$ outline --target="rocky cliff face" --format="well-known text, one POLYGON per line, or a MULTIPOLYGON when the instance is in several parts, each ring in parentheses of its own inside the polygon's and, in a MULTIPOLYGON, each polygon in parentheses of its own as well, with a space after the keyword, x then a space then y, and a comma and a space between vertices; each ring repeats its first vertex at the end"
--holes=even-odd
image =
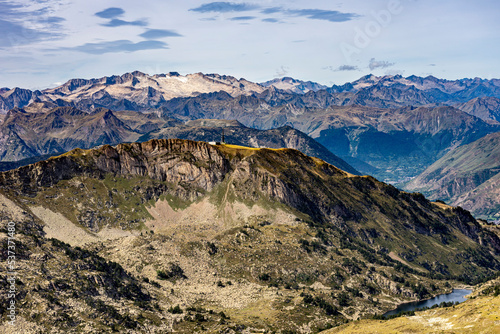
POLYGON ((222 132, 224 131, 225 141, 231 144, 260 148, 289 148, 298 150, 307 155, 317 157, 347 172, 358 175, 360 173, 342 159, 332 153, 322 145, 302 132, 289 126, 284 126, 276 129, 264 130, 259 130, 247 127, 236 121, 232 121, 211 119, 200 119, 198 120, 189 121, 184 125, 180 124, 175 126, 168 127, 164 127, 158 130, 150 132, 140 137, 137 141, 145 141, 153 138, 164 139, 175 138, 209 142, 214 141, 220 141, 222 132))
POLYGON ((50 187, 62 180, 66 180, 76 176, 83 176, 101 178, 108 173, 117 175, 140 176, 146 176, 156 180, 172 182, 178 184, 187 183, 194 189, 198 188, 207 191, 212 190, 214 186, 222 181, 229 168, 229 163, 225 157, 212 146, 205 143, 180 140, 152 140, 144 143, 122 144, 112 147, 107 145, 95 150, 85 150, 77 149, 61 156, 6 172, 0 176, 4 185, 29 193, 40 187, 50 187))

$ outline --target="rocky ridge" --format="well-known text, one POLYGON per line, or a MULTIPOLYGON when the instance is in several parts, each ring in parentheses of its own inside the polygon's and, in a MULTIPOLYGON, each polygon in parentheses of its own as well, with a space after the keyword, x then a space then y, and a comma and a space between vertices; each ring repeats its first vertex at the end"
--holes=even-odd
POLYGON ((4 92, 0 96, 0 108, 5 112, 15 107, 22 108, 32 103, 46 102, 53 103, 59 106, 71 106, 90 111, 96 108, 103 107, 115 110, 145 110, 158 108, 162 102, 175 97, 187 97, 217 91, 224 91, 234 96, 263 92, 264 88, 259 85, 243 79, 239 80, 233 77, 224 75, 195 73, 183 76, 176 72, 171 72, 167 74, 148 75, 138 71, 117 76, 113 76, 93 79, 72 79, 59 87, 33 92, 17 88, 4 92))
POLYGON ((166 117, 159 117, 154 113, 140 113, 132 111, 113 111, 106 109, 99 109, 90 114, 72 107, 56 107, 43 112, 29 112, 23 109, 13 109, 6 116, 0 128, 0 160, 9 161, 5 166, 17 166, 14 162, 23 159, 34 159, 38 156, 60 154, 78 147, 84 149, 106 144, 115 144, 123 142, 146 141, 153 138, 176 138, 209 141, 220 140, 221 129, 225 127, 227 141, 234 144, 259 147, 279 148, 283 147, 299 149, 306 153, 323 159, 353 174, 359 173, 344 161, 333 154, 320 144, 299 131, 288 127, 269 130, 259 130, 246 127, 240 123, 221 120, 205 120, 191 121, 185 124, 177 119, 166 117))
POLYGON ((500 122, 500 99, 493 97, 479 97, 471 100, 465 103, 457 105, 457 108, 463 111, 480 118, 486 121, 493 122, 500 122))
POLYGON ((281 77, 283 78, 278 78, 261 83, 262 86, 267 87, 273 87, 288 92, 300 94, 304 94, 310 91, 316 91, 323 90, 328 87, 314 82, 308 81, 303 81, 291 78, 292 77, 281 77))

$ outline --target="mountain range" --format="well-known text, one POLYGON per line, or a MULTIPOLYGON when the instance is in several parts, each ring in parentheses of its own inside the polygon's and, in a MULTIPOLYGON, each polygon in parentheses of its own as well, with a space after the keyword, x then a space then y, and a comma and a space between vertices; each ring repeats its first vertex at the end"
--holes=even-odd
MULTIPOLYGON (((4 112, 0 126, 0 157, 3 162, 10 162, 38 156, 62 153, 77 147, 88 148, 100 145, 151 139, 178 137, 209 141, 221 130, 203 130, 206 136, 197 135, 198 130, 186 123, 201 119, 238 120, 240 129, 230 132, 241 134, 230 138, 233 143, 261 147, 276 147, 280 145, 292 148, 304 149, 287 140, 274 139, 266 143, 264 137, 272 133, 260 132, 289 126, 314 139, 317 143, 308 140, 308 147, 325 147, 334 155, 327 157, 325 151, 305 151, 337 165, 343 160, 342 168, 374 176, 379 179, 402 187, 439 159, 461 146, 470 144, 489 134, 500 131, 499 115, 500 79, 472 79, 446 80, 433 77, 365 76, 353 82, 329 87, 316 83, 287 77, 259 83, 224 75, 202 73, 182 75, 173 71, 167 74, 149 75, 137 71, 123 75, 91 79, 73 79, 58 87, 37 91, 18 88, 0 90, 0 108, 4 112)), ((477 211, 467 200, 463 207, 477 211)), ((281 135, 280 130, 273 135, 281 135)))
MULTIPOLYGON (((0 173, 1 241, 6 242, 9 221, 16 222, 16 246, 20 276, 17 284, 17 305, 22 305, 17 324, 24 332, 172 332, 189 333, 202 331, 234 333, 239 332, 292 331, 310 333, 341 325, 351 320, 383 313, 403 301, 416 300, 449 291, 452 285, 482 283, 500 270, 500 238, 480 224, 464 209, 430 201, 418 193, 407 193, 368 176, 356 176, 294 149, 255 148, 177 139, 153 139, 145 142, 107 145, 88 150, 76 149, 56 157, 0 173)), ((1 278, 6 280, 7 261, 1 261, 1 278)), ((207 120, 192 125, 215 125, 207 120)), ((2 303, 7 303, 6 294, 1 294, 2 303)))
POLYGON ((144 141, 155 138, 175 138, 201 140, 208 142, 220 140, 221 134, 225 132, 226 140, 234 144, 258 147, 279 148, 283 147, 298 149, 306 153, 323 159, 350 173, 359 174, 356 170, 344 161, 336 156, 323 146, 298 130, 286 126, 271 130, 259 130, 246 127, 236 121, 210 120, 202 120, 190 121, 185 124, 178 120, 167 118, 162 118, 152 113, 147 114, 130 111, 112 111, 108 109, 98 109, 91 113, 87 113, 72 107, 57 107, 44 112, 32 113, 19 109, 10 110, 0 127, 0 159, 7 161, 13 161, 66 152, 78 147, 84 149, 106 144, 115 144, 125 142, 144 141))
POLYGON ((162 102, 177 97, 187 97, 217 91, 224 91, 235 96, 263 91, 264 87, 243 79, 238 80, 230 76, 211 74, 206 75, 200 73, 183 76, 175 72, 150 76, 140 72, 136 71, 119 76, 113 76, 87 80, 83 79, 73 79, 58 87, 41 91, 33 91, 17 88, 8 90, 4 89, 0 96, 0 110, 7 111, 15 107, 22 108, 34 102, 49 102, 59 106, 72 106, 84 109, 88 111, 101 107, 117 110, 139 110, 143 111, 158 108, 162 102))
MULTIPOLYGON (((350 83, 329 87, 309 81, 303 81, 287 77, 272 80, 259 84, 225 75, 196 73, 183 76, 176 72, 165 74, 149 75, 136 71, 119 76, 113 76, 94 79, 72 79, 59 87, 35 91, 19 88, 1 88, 0 93, 0 111, 6 112, 15 107, 22 108, 34 102, 50 102, 60 106, 71 105, 87 111, 100 107, 116 110, 131 110, 142 111, 159 108, 165 101, 181 97, 193 97, 201 94, 223 91, 233 96, 261 94, 268 89, 280 91, 288 100, 298 93, 298 99, 311 106, 310 102, 320 99, 323 107, 331 105, 363 105, 375 107, 419 106, 430 104, 462 104, 479 97, 500 98, 500 79, 489 80, 477 78, 473 79, 449 80, 440 79, 430 76, 424 78, 415 76, 403 77, 399 75, 379 77, 368 75, 350 83)), ((498 112, 498 105, 490 101, 482 107, 498 112)), ((463 109, 471 110, 470 106, 463 109)))

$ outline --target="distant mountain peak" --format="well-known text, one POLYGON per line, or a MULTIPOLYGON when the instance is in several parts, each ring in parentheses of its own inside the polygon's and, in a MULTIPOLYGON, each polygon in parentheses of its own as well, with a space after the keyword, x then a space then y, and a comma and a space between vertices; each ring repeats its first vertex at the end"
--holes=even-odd
POLYGON ((298 94, 304 94, 310 91, 317 91, 326 89, 328 87, 318 83, 310 81, 304 81, 292 78, 293 77, 281 77, 283 78, 278 78, 261 83, 262 86, 267 87, 273 87, 285 91, 298 94))
MULTIPOLYGON (((241 95, 250 95, 254 93, 260 93, 266 89, 258 84, 226 75, 197 73, 185 75, 181 75, 177 72, 170 72, 166 74, 149 75, 139 71, 134 71, 120 75, 116 75, 90 79, 72 79, 58 87, 47 89, 40 93, 45 101, 55 102, 60 101, 64 104, 76 103, 79 108, 88 110, 97 107, 105 107, 117 110, 148 110, 158 108, 161 103, 174 98, 183 97, 191 97, 206 93, 210 93, 223 91, 234 97, 241 95)), ((9 92, 1 94, 3 96, 9 92)))

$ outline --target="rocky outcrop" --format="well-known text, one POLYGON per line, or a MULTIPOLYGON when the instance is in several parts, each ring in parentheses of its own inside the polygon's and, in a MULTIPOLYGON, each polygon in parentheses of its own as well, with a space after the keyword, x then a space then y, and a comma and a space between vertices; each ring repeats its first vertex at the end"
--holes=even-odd
POLYGON ((189 121, 184 125, 180 124, 150 132, 139 138, 138 141, 143 141, 155 138, 173 138, 188 139, 207 142, 220 140, 222 132, 224 132, 226 142, 232 144, 260 148, 290 148, 298 150, 307 155, 319 158, 343 170, 356 175, 361 174, 342 159, 332 153, 325 147, 304 133, 289 126, 284 126, 276 129, 264 130, 259 130, 247 127, 236 121, 212 119, 200 119, 198 120, 189 121))
POLYGON ((120 144, 115 147, 107 145, 97 149, 88 151, 76 149, 64 155, 6 172, 0 175, 0 181, 3 185, 13 189, 18 189, 24 193, 34 193, 38 187, 49 187, 60 181, 80 175, 101 178, 108 173, 116 175, 139 176, 147 176, 153 179, 179 184, 184 183, 189 185, 193 190, 200 189, 210 192, 216 184, 220 183, 229 169, 229 161, 214 147, 206 143, 181 140, 152 140, 144 143, 120 144))

